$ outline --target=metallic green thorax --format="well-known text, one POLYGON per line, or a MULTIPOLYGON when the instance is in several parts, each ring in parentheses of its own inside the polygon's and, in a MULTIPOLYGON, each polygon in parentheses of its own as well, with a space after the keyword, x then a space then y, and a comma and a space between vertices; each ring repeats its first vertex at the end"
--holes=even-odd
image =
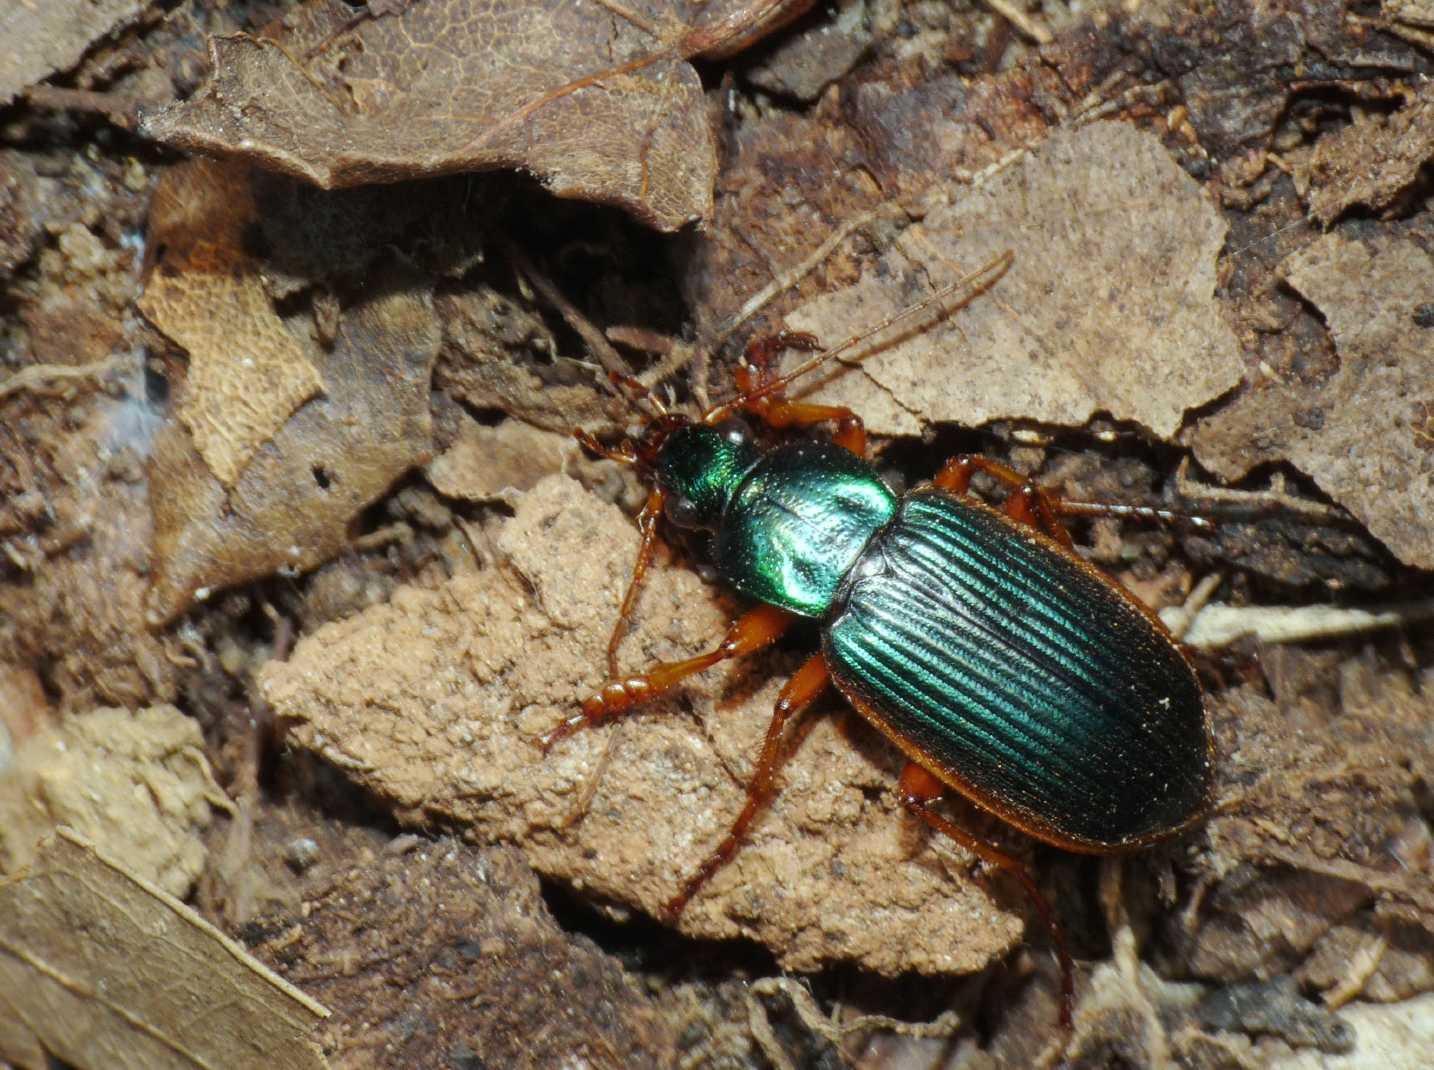
POLYGON ((664 446, 658 461, 658 482, 669 494, 692 503, 687 515, 699 526, 715 529, 714 562, 724 581, 751 598, 809 617, 822 617, 832 604, 839 586, 870 540, 895 514, 897 501, 870 464, 831 443, 813 440, 794 443, 763 453, 749 443, 700 424, 675 432, 664 446))
POLYGON ((896 499, 869 464, 829 442, 805 441, 771 450, 752 466, 728 503, 714 546, 714 563, 728 584, 750 597, 804 616, 821 617, 830 608, 839 585, 875 533, 895 515, 896 499))

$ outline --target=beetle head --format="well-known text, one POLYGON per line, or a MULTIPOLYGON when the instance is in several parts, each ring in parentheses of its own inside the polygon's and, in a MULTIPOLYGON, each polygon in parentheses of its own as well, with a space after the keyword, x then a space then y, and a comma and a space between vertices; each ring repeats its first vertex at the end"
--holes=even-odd
POLYGON ((657 420, 650 424, 638 449, 639 464, 650 464, 655 480, 665 495, 665 508, 668 518, 681 528, 715 528, 729 499, 745 472, 760 454, 751 430, 742 420, 729 418, 714 424, 686 421, 668 428, 659 428, 657 420))

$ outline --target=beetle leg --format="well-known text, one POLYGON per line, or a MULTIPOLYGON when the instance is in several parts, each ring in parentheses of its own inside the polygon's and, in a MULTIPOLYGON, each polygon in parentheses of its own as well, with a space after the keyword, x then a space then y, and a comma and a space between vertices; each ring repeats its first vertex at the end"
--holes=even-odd
POLYGON ((596 726, 670 690, 683 680, 723 661, 747 655, 772 644, 791 624, 794 615, 773 606, 761 605, 744 614, 732 624, 722 642, 713 651, 680 661, 659 664, 640 674, 610 680, 594 694, 583 700, 580 711, 537 738, 545 753, 556 742, 586 726, 596 726))
POLYGON ((749 342, 744 354, 745 364, 737 367, 735 376, 739 394, 732 404, 756 416, 773 429, 801 428, 828 421, 838 424, 832 440, 839 446, 861 457, 866 455, 866 433, 862 420, 849 408, 788 401, 780 390, 750 398, 746 396, 766 388, 772 380, 772 364, 776 354, 789 347, 816 352, 822 348, 817 338, 808 332, 783 331, 756 337, 749 342))
POLYGON ((956 495, 965 495, 976 472, 983 472, 1010 488, 1006 503, 1006 512, 1012 519, 1036 528, 1067 548, 1073 547, 1072 539, 1058 518, 1064 511, 1062 503, 1057 495, 1040 487, 1025 476, 1008 466, 978 455, 963 454, 950 459, 933 479, 934 486, 956 495))
POLYGON ((766 387, 773 380, 772 367, 775 356, 787 348, 794 348, 809 351, 819 351, 822 347, 818 339, 809 332, 788 331, 784 329, 768 334, 755 336, 749 340, 744 352, 745 365, 739 365, 735 374, 739 393, 743 394, 766 387))
POLYGON ((787 401, 784 397, 764 397, 754 400, 749 411, 753 411, 769 426, 775 429, 800 428, 827 421, 836 421, 837 427, 832 439, 835 444, 863 458, 866 454, 866 432, 862 420, 849 408, 787 401))
POLYGON ((932 806, 941 800, 946 790, 945 785, 931 772, 915 762, 908 762, 901 775, 899 786, 900 800, 905 807, 929 826, 945 835, 989 863, 1017 878, 1048 929, 1060 964, 1061 974, 1061 1021, 1064 1028, 1070 1031, 1073 1021, 1074 991, 1074 965, 1065 940, 1064 931, 1051 906, 1039 890, 1028 869, 1020 862, 961 828, 935 811, 932 806))
POLYGON ((967 493, 973 475, 980 470, 1011 488, 1005 511, 1013 519, 1036 527, 1069 548, 1072 544, 1060 518, 1073 516, 1086 517, 1109 517, 1185 525, 1198 531, 1213 531, 1215 526, 1208 518, 1146 506, 1098 502, 1067 500, 1050 490, 1042 488, 1007 466, 977 455, 958 455, 946 463, 932 482, 939 488, 958 495, 967 493))
POLYGON ((769 800, 775 774, 779 764, 784 729, 790 720, 801 713, 823 692, 831 680, 823 655, 815 654, 786 683, 778 696, 754 772, 747 786, 746 803, 724 839, 666 905, 664 911, 669 918, 676 918, 711 876, 731 859, 745 837, 752 823, 769 800))
POLYGON ((658 522, 662 514, 665 496, 661 489, 653 489, 636 520, 641 540, 632 575, 610 638, 607 654, 609 675, 613 679, 619 675, 617 654, 620 643, 625 634, 627 623, 635 607, 642 582, 654 556, 658 535, 658 522))

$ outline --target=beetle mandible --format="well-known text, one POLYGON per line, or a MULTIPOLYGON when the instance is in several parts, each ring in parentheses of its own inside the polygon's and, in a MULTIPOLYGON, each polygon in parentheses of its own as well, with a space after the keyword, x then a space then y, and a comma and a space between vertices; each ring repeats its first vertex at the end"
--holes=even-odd
MULTIPOLYGON (((786 376, 773 376, 770 361, 782 348, 821 349, 811 334, 782 332, 752 341, 737 374, 737 395, 694 418, 669 411, 634 381, 655 409, 639 440, 611 450, 582 430, 577 438, 595 454, 633 466, 654 486, 638 518, 641 547, 608 650, 610 678, 576 713, 538 738, 544 750, 575 731, 612 720, 722 661, 749 655, 772 644, 800 617, 817 621, 822 645, 781 688, 742 808, 724 839, 673 896, 666 909, 674 917, 738 848, 772 789, 786 726, 832 686, 907 759, 897 789, 903 806, 923 822, 1019 880, 1049 930, 1061 968, 1061 1021, 1069 1029, 1074 999, 1074 968, 1058 921, 1025 865, 951 822, 934 807, 952 790, 1031 836, 1068 851, 1108 855, 1172 837, 1208 812, 1213 784, 1213 740, 1202 690, 1190 661, 1154 613, 1073 551, 1062 517, 1110 515, 1170 518, 1158 509, 1064 500, 996 461, 968 454, 949 460, 930 483, 896 496, 867 459, 865 425, 851 409, 789 400, 786 387, 860 338, 814 356, 786 376), (720 644, 705 654, 626 675, 617 672, 616 649, 653 556, 661 520, 710 534, 715 570, 727 585, 757 604, 734 621, 720 644), (764 448, 738 414, 753 416, 773 430, 836 424, 830 441, 807 439, 764 448), (978 471, 1009 488, 1002 512, 967 493, 978 471)), ((961 281, 990 276, 1010 263, 1009 253, 961 281)))

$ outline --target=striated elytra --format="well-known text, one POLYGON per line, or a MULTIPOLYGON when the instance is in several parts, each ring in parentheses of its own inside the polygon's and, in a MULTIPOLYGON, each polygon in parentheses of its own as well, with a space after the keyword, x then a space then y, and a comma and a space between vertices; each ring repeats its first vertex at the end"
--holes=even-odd
POLYGON ((1138 846, 1169 835, 1203 812, 1213 772, 1202 694, 1191 667, 1169 637, 1129 597, 1064 548, 980 505, 932 491, 908 496, 894 521, 871 541, 823 628, 823 649, 837 685, 870 720, 949 785, 1038 838, 1072 849, 1101 852, 1138 846))

